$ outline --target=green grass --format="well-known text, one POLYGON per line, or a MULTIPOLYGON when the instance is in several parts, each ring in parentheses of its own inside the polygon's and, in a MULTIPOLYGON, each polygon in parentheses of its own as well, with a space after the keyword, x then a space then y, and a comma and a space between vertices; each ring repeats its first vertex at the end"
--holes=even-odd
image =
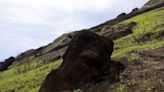
POLYGON ((151 32, 152 33, 155 35, 159 34, 160 32, 164 30, 164 26, 161 25, 164 25, 164 18, 163 13, 164 15, 164 10, 162 9, 157 9, 152 11, 151 11, 137 16, 127 20, 121 23, 137 22, 137 26, 134 28, 133 32, 134 33, 119 39, 115 41, 114 40, 115 44, 114 49, 115 47, 115 49, 112 56, 114 58, 124 58, 124 57, 128 58, 129 61, 134 61, 138 58, 137 53, 138 50, 141 50, 146 49, 160 47, 158 46, 164 45, 164 40, 154 36, 153 35, 152 39, 148 38, 148 40, 141 40, 141 42, 136 41, 136 39, 141 39, 139 38, 144 37, 145 33, 151 32))
POLYGON ((127 89, 128 91, 128 87, 124 84, 120 84, 122 85, 118 85, 120 86, 116 88, 116 92, 128 92, 127 89))
POLYGON ((58 60, 52 63, 46 64, 44 66, 44 64, 37 66, 36 63, 33 63, 28 66, 29 67, 28 70, 25 69, 28 69, 26 68, 25 67, 26 65, 24 64, 10 69, 6 71, 0 73, 0 92, 37 92, 42 82, 48 73, 59 66, 62 61, 62 59, 58 60), (25 71, 23 70, 25 70, 27 71, 25 71))

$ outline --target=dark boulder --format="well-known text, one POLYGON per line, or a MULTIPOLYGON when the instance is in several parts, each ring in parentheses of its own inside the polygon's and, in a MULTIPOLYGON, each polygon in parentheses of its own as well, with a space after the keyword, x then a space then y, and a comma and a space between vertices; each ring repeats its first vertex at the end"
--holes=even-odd
POLYGON ((138 8, 134 8, 130 13, 131 14, 137 13, 139 10, 138 8))
POLYGON ((126 13, 121 13, 121 14, 116 17, 118 18, 124 18, 126 15, 126 13))
MULTIPOLYGON (((83 30, 84 31, 79 31, 73 38, 73 39, 70 43, 66 52, 63 57, 63 62, 59 68, 51 72, 46 78, 42 84, 41 88, 40 88, 39 92, 63 92, 68 90, 79 89, 77 88, 83 89, 86 85, 88 83, 94 83, 98 82, 102 80, 102 77, 99 77, 107 74, 108 74, 114 71, 113 68, 110 67, 113 63, 110 62, 110 57, 113 51, 113 45, 114 45, 113 41, 107 38, 103 37, 100 36, 92 32, 83 30)), ((116 68, 116 72, 118 72, 116 68)), ((114 74, 113 78, 115 76, 114 74)))
POLYGON ((3 71, 7 69, 15 60, 15 58, 13 57, 9 57, 11 58, 6 59, 5 62, 1 62, 0 65, 0 71, 3 71))

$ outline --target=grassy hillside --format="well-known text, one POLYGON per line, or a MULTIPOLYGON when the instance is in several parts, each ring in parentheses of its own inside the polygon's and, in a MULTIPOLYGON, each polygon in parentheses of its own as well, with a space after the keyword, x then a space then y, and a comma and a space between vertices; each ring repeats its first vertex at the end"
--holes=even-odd
POLYGON ((37 92, 38 89, 42 81, 46 76, 49 72, 58 67, 62 61, 62 59, 60 59, 55 62, 47 64, 35 62, 30 64, 25 64, 15 67, 4 72, 1 72, 0 75, 0 92, 37 92))
POLYGON ((164 44, 162 37, 160 37, 160 33, 163 31, 164 31, 164 15, 164 10, 163 8, 159 8, 159 9, 154 10, 137 16, 133 18, 127 20, 122 23, 134 22, 138 23, 137 24, 133 31, 133 34, 129 35, 115 41, 115 50, 113 54, 113 57, 121 58, 124 57, 128 57, 130 59, 135 59, 137 58, 136 51, 139 50, 151 48, 154 48, 159 47, 164 44))
MULTIPOLYGON (((127 36, 126 36, 115 41, 115 50, 112 56, 112 57, 117 58, 128 58, 128 61, 137 61, 139 56, 137 55, 137 51, 139 50, 151 48, 155 48, 160 46, 164 44, 164 42, 162 38, 161 39, 160 34, 164 29, 164 9, 162 8, 161 8, 143 14, 127 20, 121 23, 136 22, 137 22, 138 25, 134 28, 134 33, 127 36)), ((0 72, 0 92, 37 92, 38 88, 40 87, 41 83, 47 74, 52 70, 58 67, 62 61, 62 59, 61 59, 52 63, 46 64, 43 63, 45 62, 35 62, 27 64, 22 64, 22 65, 11 68, 3 72, 0 72)), ((121 85, 116 88, 116 90, 119 92, 126 92, 126 87, 125 85, 121 85)))

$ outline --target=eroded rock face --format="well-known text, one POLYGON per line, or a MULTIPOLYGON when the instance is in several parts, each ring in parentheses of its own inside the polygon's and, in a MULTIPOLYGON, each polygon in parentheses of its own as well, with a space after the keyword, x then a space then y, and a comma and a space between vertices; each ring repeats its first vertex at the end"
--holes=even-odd
POLYGON ((118 25, 114 27, 107 28, 106 27, 104 31, 99 33, 101 36, 107 37, 111 39, 115 40, 128 35, 133 33, 133 28, 138 24, 135 22, 131 22, 127 24, 118 24, 118 25))
POLYGON ((121 14, 116 17, 118 18, 122 18, 126 16, 126 13, 121 13, 121 14))
POLYGON ((0 65, 0 71, 3 71, 7 69, 15 60, 15 58, 13 57, 9 57, 11 58, 6 59, 5 62, 1 62, 0 65))
POLYGON ((141 9, 156 8, 163 6, 164 6, 164 0, 149 0, 141 9))
POLYGON ((130 13, 131 14, 133 14, 139 11, 139 9, 138 8, 134 8, 130 13))
MULTIPOLYGON (((71 90, 80 88, 83 89, 86 85, 88 83, 93 83, 93 84, 102 80, 102 76, 114 71, 112 67, 110 67, 113 63, 110 62, 110 57, 113 51, 113 45, 114 45, 113 41, 107 38, 99 36, 96 34, 92 32, 83 30, 84 31, 79 31, 74 37, 69 46, 66 52, 63 57, 63 61, 64 60, 60 67, 56 70, 52 71, 47 77, 42 84, 41 88, 40 88, 39 92, 62 92, 66 90, 71 90), (109 70, 108 72, 106 71, 109 70)), ((114 74, 113 78, 115 76, 114 74)))

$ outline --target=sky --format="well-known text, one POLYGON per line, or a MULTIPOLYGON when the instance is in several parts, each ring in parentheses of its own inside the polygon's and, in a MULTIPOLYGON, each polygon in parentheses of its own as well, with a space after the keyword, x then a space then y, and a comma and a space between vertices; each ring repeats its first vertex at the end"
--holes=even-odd
POLYGON ((128 13, 129 12, 134 8, 143 6, 148 0, 0 0, 0 61, 1 61, 11 56, 15 56, 25 51, 30 49, 34 49, 47 44, 55 40, 56 38, 65 33, 82 29, 86 29, 97 25, 116 17, 120 13, 124 12, 128 13))

